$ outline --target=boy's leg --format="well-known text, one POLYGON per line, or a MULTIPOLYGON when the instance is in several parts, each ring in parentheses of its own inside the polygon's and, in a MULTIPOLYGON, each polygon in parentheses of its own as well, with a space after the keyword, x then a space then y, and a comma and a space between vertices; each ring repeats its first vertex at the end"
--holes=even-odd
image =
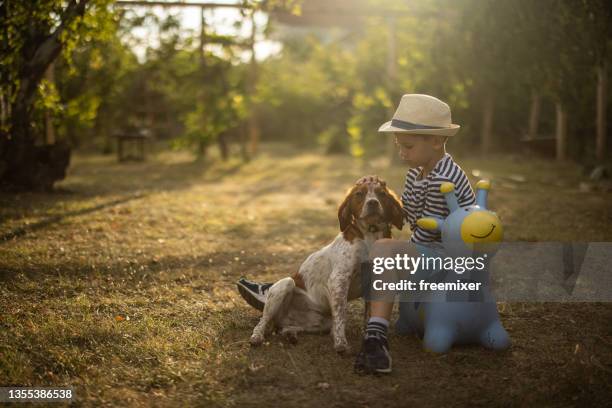
MULTIPOLYGON (((365 332, 361 351, 358 355, 355 364, 356 369, 371 373, 376 372, 387 373, 391 371, 391 358, 387 339, 387 335, 395 294, 389 291, 370 291, 370 315, 365 332)), ((414 245, 406 241, 384 239, 376 242, 372 248, 369 259, 380 258, 393 258, 397 255, 419 256, 414 245)), ((398 282, 396 270, 386 271, 379 276, 383 282, 398 282)))
POLYGON ((274 283, 260 283, 252 281, 247 280, 245 277, 241 277, 237 283, 237 287, 240 294, 247 303, 258 310, 263 311, 266 300, 267 292, 274 283))
POLYGON ((370 306, 371 313, 370 314, 370 318, 374 317, 378 317, 383 319, 390 320, 391 315, 394 303, 393 301, 383 301, 380 300, 376 301, 371 301, 370 306))

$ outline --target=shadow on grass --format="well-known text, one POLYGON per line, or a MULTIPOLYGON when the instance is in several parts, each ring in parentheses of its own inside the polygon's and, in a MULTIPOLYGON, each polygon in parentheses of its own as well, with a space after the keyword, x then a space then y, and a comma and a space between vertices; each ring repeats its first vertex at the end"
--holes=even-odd
POLYGON ((115 206, 134 200, 142 198, 143 194, 138 193, 134 195, 110 201, 91 207, 73 211, 49 217, 41 221, 21 227, 0 235, 0 245, 5 242, 22 236, 30 232, 33 232, 59 222, 66 218, 83 215, 115 206))
POLYGON ((55 207, 59 205, 84 204, 99 197, 113 198, 108 201, 72 211, 51 215, 39 221, 3 232, 0 236, 0 244, 22 237, 27 234, 58 223, 67 218, 88 214, 140 199, 157 192, 172 192, 187 188, 195 184, 216 183, 239 172, 245 163, 237 160, 218 163, 214 162, 186 161, 166 163, 162 161, 122 164, 110 162, 108 157, 95 160, 84 156, 83 161, 71 167, 69 177, 50 193, 27 192, 23 193, 0 193, 0 205, 3 210, 0 214, 0 222, 21 218, 30 214, 42 214, 56 212, 55 207))
POLYGON ((182 157, 175 159, 171 156, 168 160, 161 159, 145 162, 122 164, 111 162, 107 160, 100 161, 90 160, 86 157, 72 167, 68 177, 60 186, 81 193, 110 194, 118 194, 136 190, 141 192, 174 191, 187 188, 196 183, 218 182, 239 172, 246 163, 236 159, 225 162, 189 160, 182 157))
MULTIPOLYGON (((178 285, 203 281, 196 289, 211 290, 214 282, 224 281, 233 282, 244 274, 256 274, 264 269, 264 265, 285 264, 283 254, 276 254, 271 250, 264 247, 252 246, 257 252, 257 256, 237 253, 236 251, 218 251, 192 256, 183 256, 169 255, 144 259, 131 258, 121 262, 114 262, 90 263, 89 259, 71 260, 50 265, 32 263, 26 271, 22 267, 4 263, 0 259, 0 282, 10 282, 19 274, 34 281, 47 277, 71 281, 74 290, 78 293, 77 283, 81 280, 84 286, 90 285, 90 278, 95 277, 107 279, 124 280, 128 282, 142 281, 143 284, 158 284, 160 279, 166 282, 172 281, 178 285), (242 265, 234 261, 237 255, 241 255, 242 265)), ((31 287, 33 292, 55 290, 50 287, 41 286, 31 287)), ((57 287, 57 291, 68 293, 64 289, 57 287)), ((21 294, 29 289, 20 288, 21 294)))

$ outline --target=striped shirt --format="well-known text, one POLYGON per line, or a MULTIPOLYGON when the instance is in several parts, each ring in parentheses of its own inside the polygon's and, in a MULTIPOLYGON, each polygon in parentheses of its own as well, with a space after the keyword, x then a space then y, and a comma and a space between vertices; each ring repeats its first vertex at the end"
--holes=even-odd
POLYGON ((455 163, 450 154, 445 153, 444 157, 439 160, 432 171, 424 179, 416 180, 422 171, 422 167, 412 168, 407 172, 404 191, 401 198, 406 215, 406 219, 412 231, 411 242, 419 243, 440 242, 441 238, 440 232, 423 229, 415 223, 419 218, 432 216, 444 219, 450 213, 444 197, 440 190, 441 182, 452 182, 455 186, 455 190, 459 206, 464 207, 475 204, 475 196, 466 175, 459 165, 455 163))

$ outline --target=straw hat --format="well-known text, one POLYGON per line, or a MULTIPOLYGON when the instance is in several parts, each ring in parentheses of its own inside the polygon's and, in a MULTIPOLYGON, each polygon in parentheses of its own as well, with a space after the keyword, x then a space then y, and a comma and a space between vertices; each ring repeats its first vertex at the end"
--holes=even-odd
POLYGON ((445 136, 452 136, 456 134, 460 128, 460 126, 451 122, 451 111, 447 104, 436 98, 428 95, 420 94, 404 94, 399 105, 393 116, 392 120, 385 123, 379 128, 379 132, 393 132, 413 134, 425 134, 445 136))

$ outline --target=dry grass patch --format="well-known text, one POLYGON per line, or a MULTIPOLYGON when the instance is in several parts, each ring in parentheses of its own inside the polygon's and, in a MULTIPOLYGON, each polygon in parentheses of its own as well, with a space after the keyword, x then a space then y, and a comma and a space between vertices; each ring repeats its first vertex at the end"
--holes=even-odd
MULTIPOLYGON (((268 405, 273 401, 291 406, 404 405, 593 405, 609 401, 612 366, 612 309, 609 304, 504 304, 501 316, 514 341, 511 351, 496 354, 477 348, 458 348, 443 356, 425 354, 416 338, 391 337, 395 369, 391 377, 360 377, 352 373, 353 355, 342 357, 332 352, 329 336, 302 336, 295 347, 273 335, 262 349, 251 349, 246 341, 259 315, 240 299, 233 284, 241 274, 268 281, 292 273, 309 253, 331 240, 337 232, 336 208, 346 189, 361 175, 377 173, 400 193, 405 169, 386 166, 384 159, 364 163, 344 157, 323 157, 314 152, 299 152, 288 147, 268 145, 259 158, 243 165, 240 161, 200 163, 181 153, 164 153, 145 163, 119 165, 111 157, 77 156, 59 193, 0 195, 0 290, 0 385, 73 385, 81 405, 242 406, 268 405)), ((485 161, 473 159, 458 160, 469 171, 476 169, 495 180, 490 205, 501 214, 509 239, 612 241, 611 194, 579 192, 576 185, 580 178, 579 169, 536 160, 527 162, 504 156, 485 161)), ((361 305, 352 303, 348 335, 354 350, 359 347, 361 305)))

